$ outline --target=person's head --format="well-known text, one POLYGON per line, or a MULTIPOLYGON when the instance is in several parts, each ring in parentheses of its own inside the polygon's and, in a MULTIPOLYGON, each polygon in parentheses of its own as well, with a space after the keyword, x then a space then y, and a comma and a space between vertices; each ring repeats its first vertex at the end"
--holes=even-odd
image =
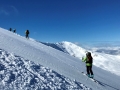
POLYGON ((86 54, 87 57, 91 56, 91 54, 92 53, 88 52, 86 54))

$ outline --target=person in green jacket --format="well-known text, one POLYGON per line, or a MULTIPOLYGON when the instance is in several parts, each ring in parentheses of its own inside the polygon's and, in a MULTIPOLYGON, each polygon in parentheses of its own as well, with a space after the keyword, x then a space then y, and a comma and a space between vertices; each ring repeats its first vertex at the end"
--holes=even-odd
POLYGON ((91 78, 95 77, 94 76, 92 69, 93 58, 92 57, 90 52, 87 52, 86 55, 86 57, 83 57, 82 60, 84 62, 86 62, 86 66, 87 76, 91 78))

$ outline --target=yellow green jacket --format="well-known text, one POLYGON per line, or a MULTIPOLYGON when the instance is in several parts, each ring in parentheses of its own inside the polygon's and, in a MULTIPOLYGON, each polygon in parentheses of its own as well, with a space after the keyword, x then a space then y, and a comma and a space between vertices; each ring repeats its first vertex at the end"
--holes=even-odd
POLYGON ((92 63, 89 63, 88 58, 87 57, 83 57, 82 60, 84 62, 86 62, 86 66, 92 66, 92 63))

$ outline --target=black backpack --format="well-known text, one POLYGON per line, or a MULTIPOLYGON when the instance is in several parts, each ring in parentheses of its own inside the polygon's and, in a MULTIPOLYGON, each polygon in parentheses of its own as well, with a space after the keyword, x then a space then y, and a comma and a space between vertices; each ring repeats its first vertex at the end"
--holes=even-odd
POLYGON ((88 52, 86 53, 87 59, 88 59, 86 63, 93 63, 93 59, 90 52, 88 52))
POLYGON ((29 30, 26 30, 26 34, 29 34, 29 30))

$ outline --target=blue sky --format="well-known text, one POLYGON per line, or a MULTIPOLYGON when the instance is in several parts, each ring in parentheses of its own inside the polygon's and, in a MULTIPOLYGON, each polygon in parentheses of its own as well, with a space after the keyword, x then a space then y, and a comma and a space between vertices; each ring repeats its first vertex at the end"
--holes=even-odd
POLYGON ((120 0, 0 0, 0 27, 7 29, 12 28, 17 30, 17 33, 23 36, 26 29, 30 29, 30 37, 31 37, 37 40, 45 42, 57 42, 66 41, 82 43, 91 42, 102 42, 115 41, 119 41, 120 37, 120 0))

